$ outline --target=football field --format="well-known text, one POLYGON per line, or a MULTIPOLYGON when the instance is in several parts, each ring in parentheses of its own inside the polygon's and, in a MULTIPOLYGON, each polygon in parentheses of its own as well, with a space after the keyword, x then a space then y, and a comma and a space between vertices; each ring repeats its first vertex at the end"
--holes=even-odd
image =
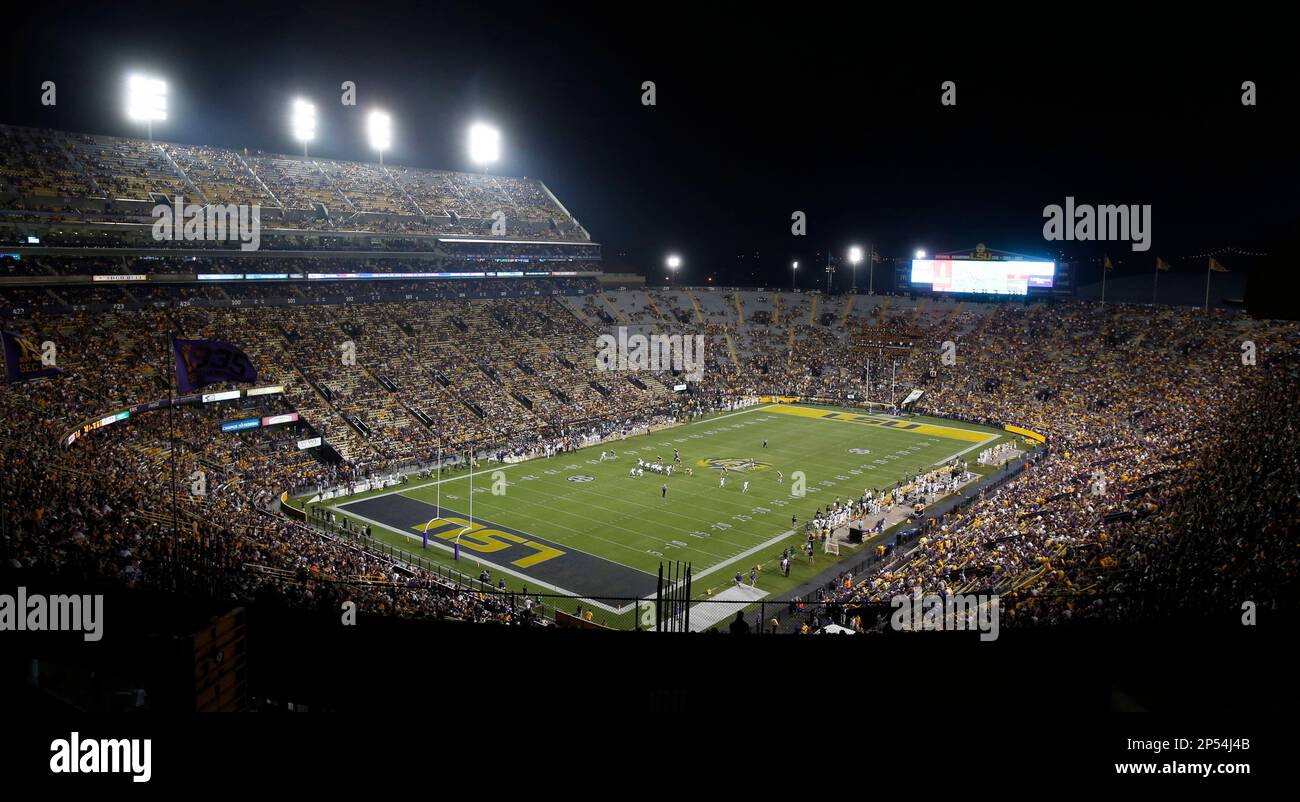
POLYGON ((483 567, 508 580, 507 587, 579 597, 618 617, 654 591, 661 562, 690 561, 699 597, 727 586, 735 574, 759 566, 772 593, 828 567, 835 557, 818 554, 814 564, 786 579, 774 569, 783 547, 803 544, 802 527, 820 507, 896 483, 905 476, 962 455, 974 464, 977 451, 1010 435, 970 424, 919 418, 902 419, 822 407, 770 404, 724 413, 660 431, 511 465, 480 465, 472 472, 463 471, 329 502, 337 513, 370 524, 376 536, 413 553, 456 558, 459 571, 476 576, 483 567), (681 457, 670 476, 648 471, 635 479, 628 474, 638 461, 673 463, 675 449, 681 457), (613 450, 617 458, 601 461, 600 452, 613 450))

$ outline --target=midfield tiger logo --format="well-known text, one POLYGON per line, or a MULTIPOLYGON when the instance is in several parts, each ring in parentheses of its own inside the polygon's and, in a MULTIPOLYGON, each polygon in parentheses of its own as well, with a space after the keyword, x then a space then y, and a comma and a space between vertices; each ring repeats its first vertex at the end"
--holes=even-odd
POLYGON ((700 460, 696 463, 699 467, 712 469, 721 471, 724 467, 729 471, 758 471, 772 469, 771 463, 741 458, 709 458, 700 460))

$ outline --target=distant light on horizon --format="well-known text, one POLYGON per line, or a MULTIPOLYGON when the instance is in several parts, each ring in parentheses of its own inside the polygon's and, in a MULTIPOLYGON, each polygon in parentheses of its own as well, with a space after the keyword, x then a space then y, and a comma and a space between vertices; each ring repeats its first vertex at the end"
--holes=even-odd
POLYGON ((471 161, 477 164, 489 164, 500 160, 500 132, 495 128, 484 123, 476 123, 469 128, 469 153, 471 161))
POLYGON ((166 101, 167 85, 165 81, 140 75, 130 75, 128 81, 127 114, 130 119, 143 122, 162 121, 167 119, 167 105, 166 101))

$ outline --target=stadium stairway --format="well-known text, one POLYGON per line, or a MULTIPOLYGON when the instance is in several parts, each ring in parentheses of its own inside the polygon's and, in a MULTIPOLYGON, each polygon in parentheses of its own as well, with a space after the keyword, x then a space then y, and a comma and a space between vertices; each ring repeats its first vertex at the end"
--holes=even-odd
POLYGON ((696 323, 702 326, 705 325, 705 316, 698 299, 692 291, 687 290, 687 295, 691 301, 696 317, 696 323))
POLYGON ((626 316, 610 299, 605 293, 600 293, 599 296, 606 306, 611 312, 620 324, 626 326, 629 322, 626 316))
POLYGON ((285 207, 281 201, 252 169, 239 153, 235 151, 235 156, 244 169, 247 173, 276 205, 283 211, 285 207))
POLYGON ((843 324, 847 323, 849 317, 852 311, 856 297, 856 294, 852 294, 847 295, 843 310, 841 314, 840 322, 843 324))
POLYGON ((737 326, 742 328, 745 324, 745 318, 739 292, 732 295, 737 317, 737 326))
POLYGON ((808 322, 809 325, 813 325, 816 321, 817 305, 819 295, 815 294, 812 297, 808 322))
POLYGON ((646 296, 649 307, 656 316, 661 324, 666 326, 671 324, 668 319, 662 312, 655 301, 652 293, 647 292, 646 296))
POLYGON ((729 330, 724 327, 723 332, 729 355, 734 367, 735 372, 739 373, 741 368, 740 363, 735 348, 733 339, 729 330))

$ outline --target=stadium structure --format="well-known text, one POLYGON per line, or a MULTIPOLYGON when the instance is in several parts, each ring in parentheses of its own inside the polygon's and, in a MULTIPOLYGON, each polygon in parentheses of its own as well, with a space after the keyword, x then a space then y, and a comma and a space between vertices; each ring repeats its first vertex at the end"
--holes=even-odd
MULTIPOLYGON (((365 615, 555 628, 873 633, 886 627, 891 598, 920 594, 997 596, 1005 627, 1063 625, 1074 620, 1125 621, 1231 608, 1243 598, 1280 598, 1293 578, 1285 529, 1293 472, 1256 473, 1257 464, 1295 465, 1297 326, 1224 309, 1085 302, 1026 273, 1020 256, 973 248, 967 261, 995 261, 1039 292, 955 294, 935 285, 888 293, 789 291, 768 287, 650 287, 640 275, 603 272, 600 246, 541 181, 0 126, 0 292, 8 381, 1 395, 5 561, 12 567, 87 577, 124 587, 333 610, 350 601, 365 615), (699 372, 669 361, 610 365, 597 358, 602 336, 624 348, 701 341, 699 372), (230 209, 259 207, 257 249, 247 248, 230 209), (1244 497, 1255 500, 1235 511, 1233 535, 1205 500, 1244 497), (193 236, 159 236, 160 207, 193 236)), ((951 254, 910 270, 933 284, 955 277, 951 254)))

